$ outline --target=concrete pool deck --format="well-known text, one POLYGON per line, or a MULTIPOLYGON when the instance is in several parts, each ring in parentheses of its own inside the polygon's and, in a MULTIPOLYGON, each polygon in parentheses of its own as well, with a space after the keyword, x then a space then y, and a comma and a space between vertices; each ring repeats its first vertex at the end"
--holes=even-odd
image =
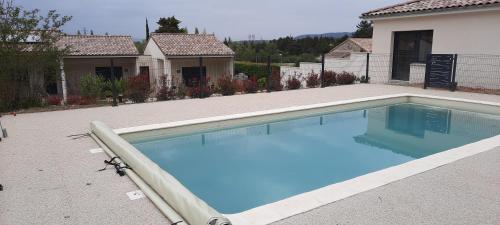
MULTIPOLYGON (((403 93, 411 93, 500 102, 500 96, 436 90, 425 90, 408 86, 366 85, 344 86, 257 94, 128 105, 115 108, 107 107, 27 114, 2 117, 2 124, 8 129, 10 137, 0 142, 0 184, 4 185, 4 191, 0 192, 0 224, 168 224, 167 220, 148 199, 129 200, 125 193, 139 189, 128 177, 120 177, 112 170, 96 172, 104 167, 103 160, 109 158, 103 153, 90 154, 89 150, 98 147, 94 141, 87 137, 74 140, 66 136, 88 132, 90 120, 101 120, 113 128, 118 128, 255 111, 365 97, 403 93)), ((276 224, 382 224, 443 223, 488 224, 500 220, 500 174, 497 169, 500 162, 500 149, 496 149, 363 193, 278 222, 276 224)))

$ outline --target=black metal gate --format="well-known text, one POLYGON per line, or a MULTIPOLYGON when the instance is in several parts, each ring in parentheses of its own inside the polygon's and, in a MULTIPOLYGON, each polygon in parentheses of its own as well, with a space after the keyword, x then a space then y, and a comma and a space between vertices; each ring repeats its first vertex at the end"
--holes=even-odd
POLYGON ((430 54, 427 56, 425 77, 424 88, 430 87, 443 88, 448 88, 452 91, 454 91, 457 85, 455 81, 455 77, 457 56, 456 54, 430 54))

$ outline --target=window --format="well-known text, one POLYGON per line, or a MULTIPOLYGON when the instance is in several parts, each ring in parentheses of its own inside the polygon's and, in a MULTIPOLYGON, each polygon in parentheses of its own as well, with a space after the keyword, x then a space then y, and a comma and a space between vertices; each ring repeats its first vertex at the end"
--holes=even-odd
POLYGON ((149 66, 140 66, 139 70, 139 74, 145 74, 149 76, 149 66))
MULTIPOLYGON (((200 75, 200 67, 182 67, 182 73, 183 81, 186 87, 190 87, 197 86, 199 85, 200 75)), ((206 67, 203 67, 202 70, 202 79, 206 79, 206 67)))
MULTIPOLYGON (((104 77, 107 80, 111 80, 111 67, 96 67, 95 69, 95 73, 100 76, 104 77)), ((123 72, 122 67, 114 67, 113 66, 114 70, 115 79, 121 79, 123 75, 123 72)))

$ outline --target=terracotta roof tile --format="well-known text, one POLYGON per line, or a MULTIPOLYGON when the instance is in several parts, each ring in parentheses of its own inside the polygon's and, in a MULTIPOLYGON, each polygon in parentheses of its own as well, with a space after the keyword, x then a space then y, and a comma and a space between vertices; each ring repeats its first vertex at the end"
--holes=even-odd
POLYGON ((372 39, 370 38, 348 38, 343 42, 338 45, 330 51, 330 52, 326 54, 326 56, 334 58, 346 58, 350 56, 352 51, 341 49, 341 47, 347 43, 352 43, 360 47, 362 51, 355 51, 358 52, 371 52, 372 50, 372 39))
POLYGON ((372 50, 372 39, 370 38, 348 38, 363 49, 367 52, 371 52, 372 50))
POLYGON ((233 51, 223 43, 218 40, 214 35, 200 34, 180 34, 158 33, 152 33, 151 38, 159 47, 164 54, 168 56, 206 56, 210 55, 219 56, 230 56, 235 55, 233 51))
POLYGON ((421 13, 428 12, 435 10, 448 10, 455 9, 476 7, 493 6, 500 6, 500 0, 413 0, 402 3, 378 9, 373 10, 362 14, 362 18, 366 18, 382 16, 390 16, 395 14, 421 12, 421 13))
POLYGON ((70 51, 69 56, 130 56, 139 55, 139 53, 133 42, 132 38, 130 36, 98 35, 64 35, 57 43, 58 47, 63 47, 68 46, 70 51))

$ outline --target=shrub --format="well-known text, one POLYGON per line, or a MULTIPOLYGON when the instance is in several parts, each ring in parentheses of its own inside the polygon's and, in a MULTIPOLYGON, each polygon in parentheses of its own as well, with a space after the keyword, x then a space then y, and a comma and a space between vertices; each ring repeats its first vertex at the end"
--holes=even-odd
POLYGON ((320 83, 319 75, 314 73, 310 73, 306 78, 306 87, 311 88, 319 87, 320 83))
POLYGON ((259 90, 265 90, 267 87, 267 78, 265 77, 261 77, 263 78, 259 78, 257 81, 259 90))
POLYGON ((337 73, 336 79, 336 83, 340 85, 353 84, 355 82, 356 78, 356 76, 352 73, 346 72, 344 71, 338 74, 337 73))
POLYGON ((134 102, 137 103, 145 102, 151 92, 151 90, 149 80, 149 76, 146 74, 140 74, 140 75, 129 77, 125 85, 125 96, 134 102))
POLYGON ((182 85, 177 87, 177 92, 175 93, 177 97, 177 98, 182 99, 184 99, 187 94, 187 92, 186 88, 182 85))
POLYGON ((61 98, 59 96, 53 95, 55 96, 48 96, 47 99, 47 104, 50 105, 56 105, 54 106, 60 105, 61 101, 61 98))
POLYGON ((213 93, 211 88, 207 86, 202 86, 204 87, 192 87, 187 89, 187 96, 191 97, 192 98, 202 98, 209 97, 213 93))
POLYGON ((370 77, 363 76, 359 79, 360 83, 369 83, 370 79, 370 77))
POLYGON ((37 107, 41 107, 44 105, 41 98, 37 96, 30 96, 20 99, 18 105, 12 107, 13 109, 20 108, 24 109, 26 108, 37 107))
POLYGON ((81 97, 79 96, 68 96, 67 99, 67 104, 70 105, 80 105, 81 103, 81 97))
POLYGON ((234 95, 236 91, 235 87, 235 83, 230 76, 223 76, 218 79, 217 84, 218 85, 217 88, 219 93, 225 96, 234 95))
POLYGON ((324 71, 323 78, 323 85, 326 86, 331 86, 335 84, 336 82, 336 73, 333 71, 324 71))
POLYGON ((248 80, 233 80, 233 85, 236 92, 242 93, 246 91, 246 81, 248 80))
POLYGON ((94 104, 97 102, 93 99, 91 99, 87 97, 85 97, 81 96, 79 102, 80 100, 80 105, 89 105, 94 104))
POLYGON ((244 88, 246 93, 255 93, 257 92, 259 87, 258 82, 256 76, 253 76, 244 82, 244 88))
POLYGON ((102 77, 95 75, 90 74, 83 76, 80 80, 80 89, 81 95, 90 99, 96 100, 100 97, 102 96, 105 85, 104 79, 102 77))
POLYGON ((167 77, 165 76, 161 76, 160 79, 160 88, 156 96, 158 101, 164 101, 171 100, 175 99, 175 91, 168 87, 167 82, 167 77))
POLYGON ((198 85, 193 87, 187 88, 186 93, 186 95, 192 98, 201 98, 210 97, 213 93, 213 89, 208 85, 210 80, 210 77, 205 77, 205 78, 201 80, 202 87, 198 86, 198 85))
POLYGON ((283 89, 283 84, 281 82, 281 76, 280 72, 275 70, 276 71, 273 71, 271 78, 271 90, 274 91, 282 91, 283 89))
POLYGON ((300 89, 302 85, 300 79, 295 75, 288 77, 288 79, 286 81, 286 85, 287 89, 291 90, 300 89))

